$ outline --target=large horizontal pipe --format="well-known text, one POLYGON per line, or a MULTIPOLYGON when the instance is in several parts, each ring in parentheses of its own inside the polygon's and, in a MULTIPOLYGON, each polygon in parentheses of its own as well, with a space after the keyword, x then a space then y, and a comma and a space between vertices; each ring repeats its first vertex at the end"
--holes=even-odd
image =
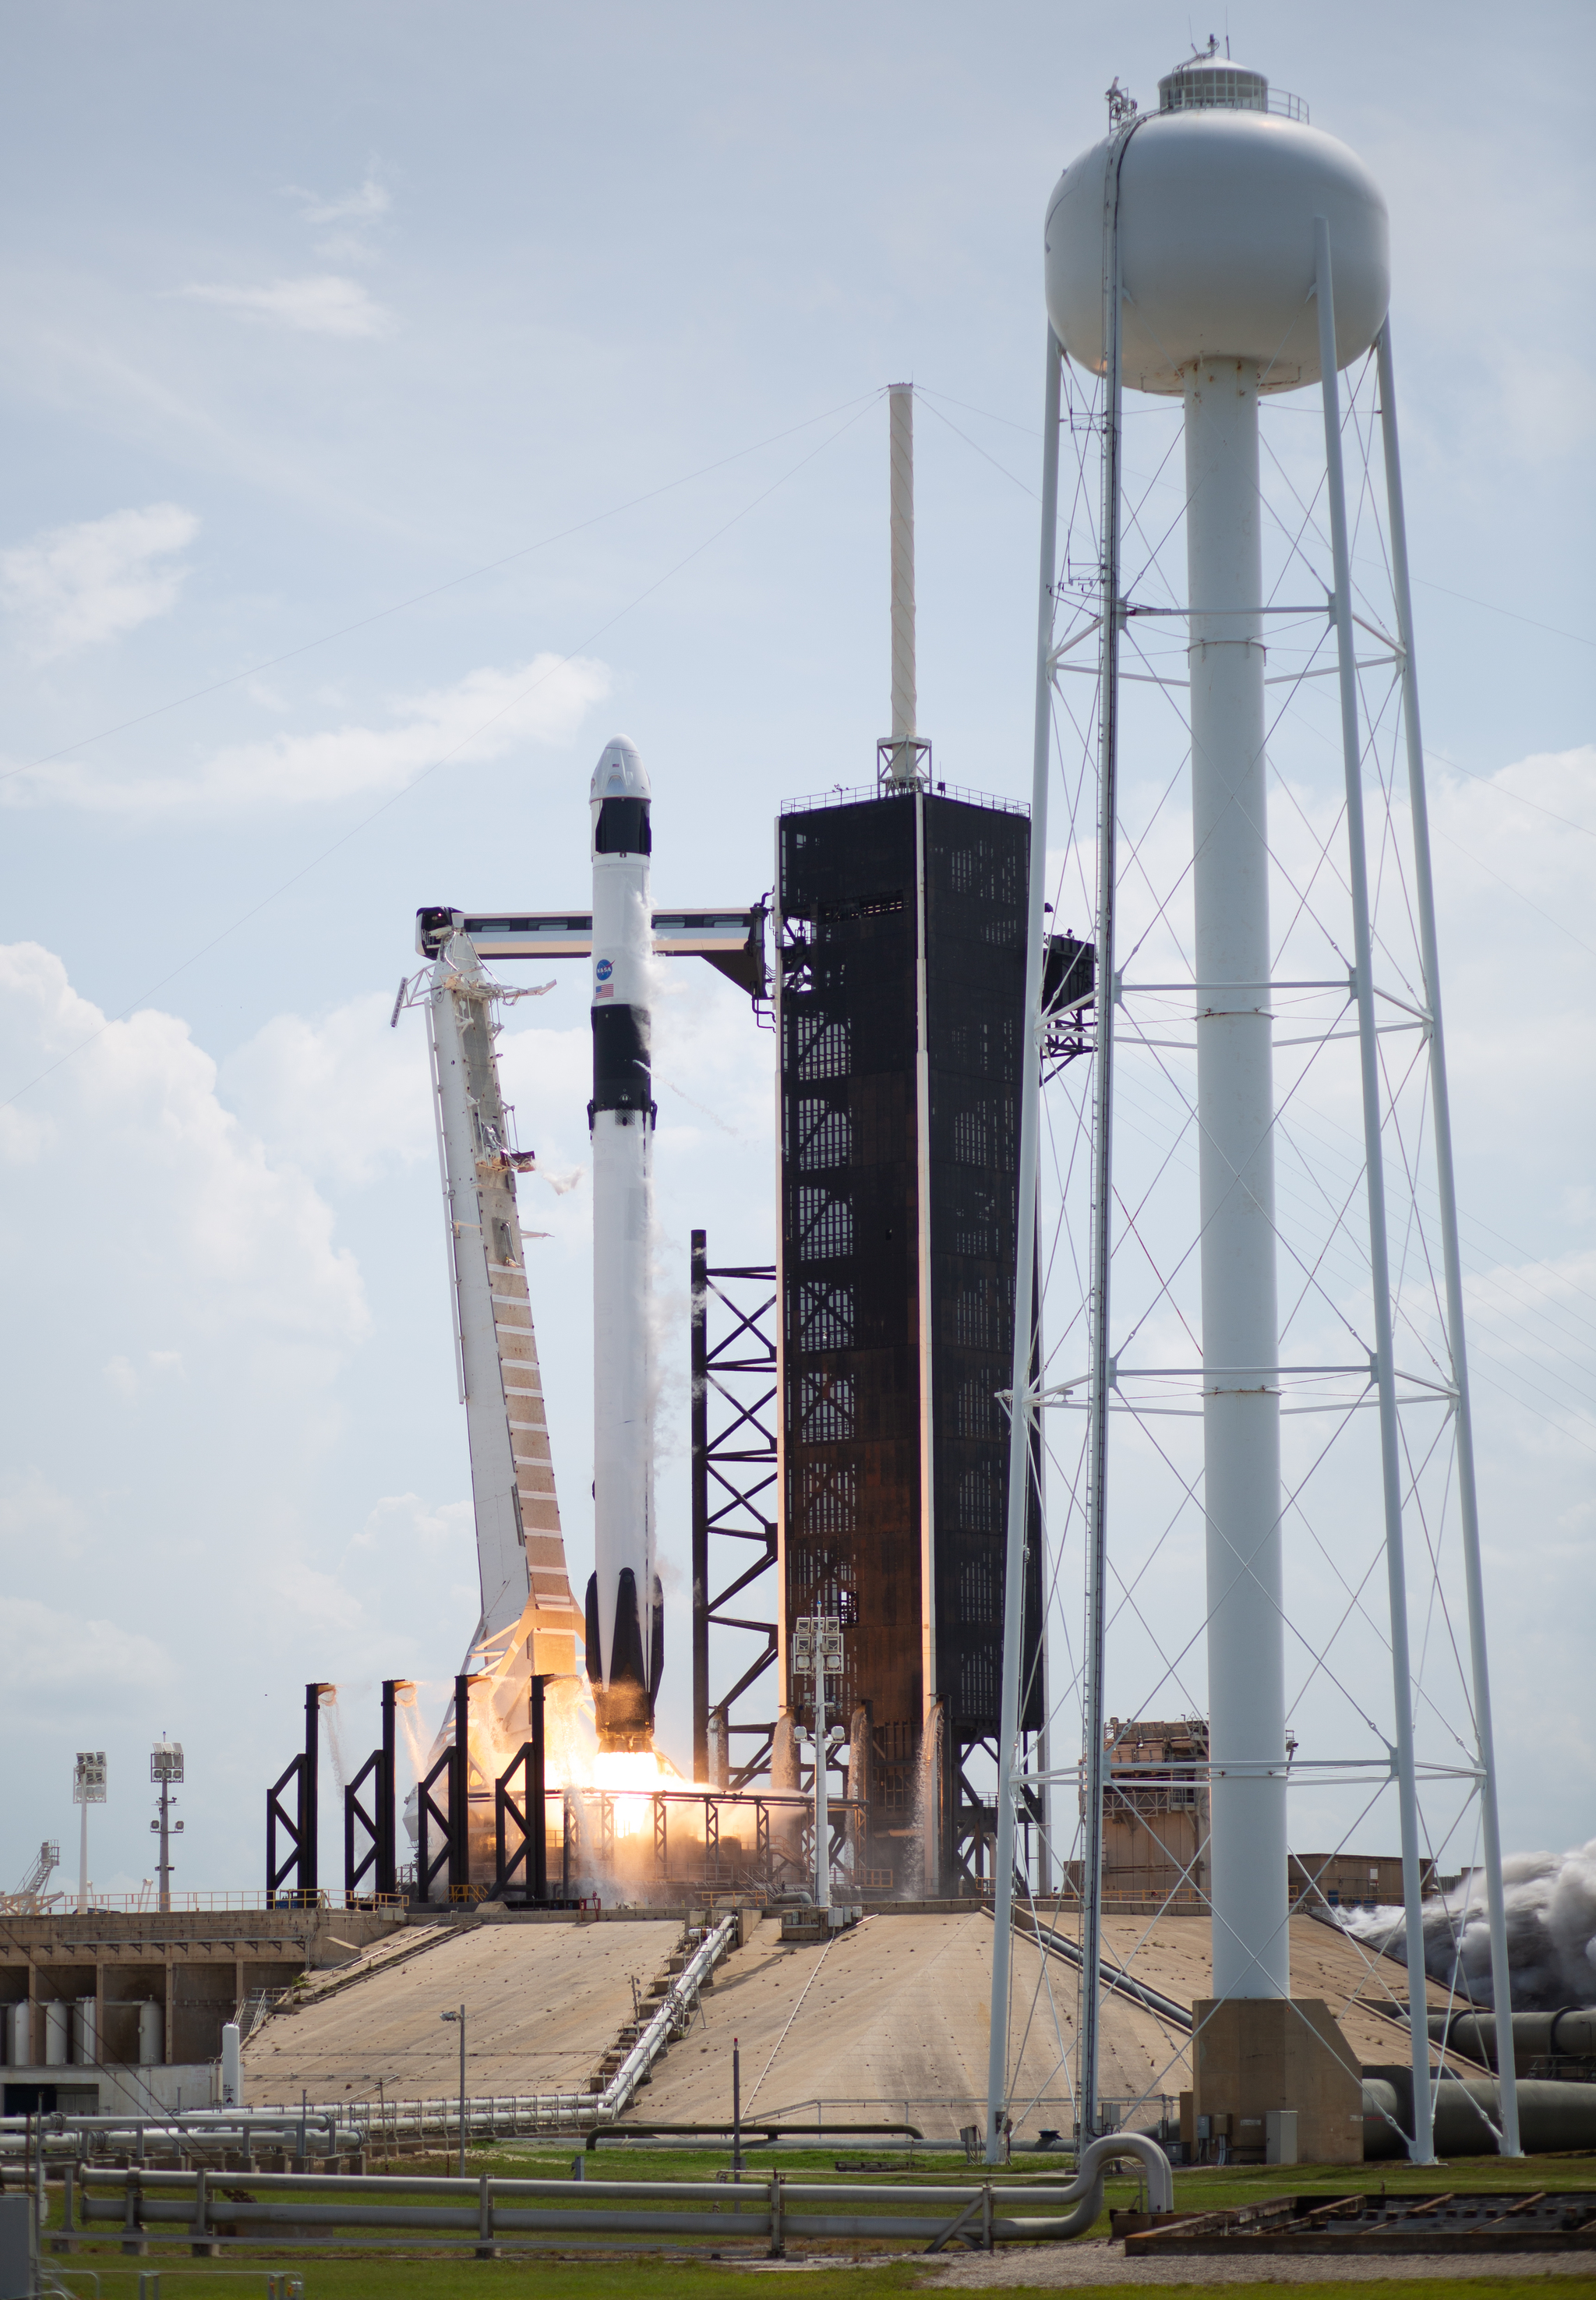
POLYGON ((1020 2196, 1026 2206, 1059 2207, 1058 2216, 994 2219, 994 2204, 1014 2195, 986 2183, 919 2184, 792 2181, 775 2172, 739 2183, 509 2179, 407 2180, 401 2176, 244 2175, 245 2196, 234 2173, 220 2196, 204 2171, 144 2173, 135 2167, 86 2171, 81 2189, 81 2226, 187 2226, 198 2239, 213 2231, 250 2227, 476 2230, 479 2238, 526 2232, 777 2236, 784 2216, 803 2236, 900 2240, 942 2238, 978 2207, 998 2238, 1057 2239, 1079 2233, 1099 2215, 1107 2166, 1126 2155, 1144 2167, 1152 2209, 1170 2210, 1174 2188, 1167 2157, 1143 2136, 1116 2133, 1089 2144, 1075 2180, 1050 2187, 1027 2180, 1020 2196), (677 2207, 667 2212, 616 2209, 628 2203, 677 2207), (351 2202, 351 2192, 378 2202, 351 2202))
MULTIPOLYGON (((521 2233, 700 2235, 720 2239, 769 2238, 773 2225, 769 2207, 751 2203, 723 2205, 719 2212, 653 2212, 596 2208, 580 2212, 507 2208, 492 2211, 489 2238, 521 2233)), ((474 2208, 267 2204, 253 2205, 219 2201, 207 2222, 207 2230, 248 2225, 277 2228, 353 2227, 447 2231, 482 2236, 479 2214, 474 2208)), ((876 2240, 932 2240, 947 2231, 951 2216, 944 2207, 935 2217, 896 2212, 786 2212, 784 2204, 785 2231, 797 2237, 876 2240)), ((1035 2241, 1077 2233, 1075 2214, 1018 2219, 993 2212, 991 2228, 996 2240, 1035 2241)), ((146 2218, 189 2229, 194 2224, 176 2202, 152 2208, 146 2218)), ((108 2203, 93 2211, 92 2219, 112 2228, 125 2224, 108 2203)))
POLYGON ((797 2124, 782 2121, 765 2121, 744 2115, 738 2125, 732 2120, 661 2123, 629 2121, 596 2128, 587 2140, 588 2150, 594 2150, 602 2140, 624 2140, 628 2138, 673 2136, 726 2135, 740 2129, 744 2142, 752 2138, 772 2140, 796 2136, 839 2138, 899 2136, 919 2141, 925 2138, 922 2128, 910 2122, 835 2122, 797 2124))
MULTIPOLYGON (((1516 2067, 1525 2072, 1534 2061, 1556 2057, 1596 2058, 1596 2007, 1570 2007, 1553 2012, 1514 2012, 1511 2025, 1516 2067)), ((1498 2022, 1495 2013, 1455 2010, 1429 2015, 1428 2028, 1431 2039, 1454 2053, 1496 2069, 1498 2022)))
MULTIPOLYGON (((218 2199, 212 2203, 204 2225, 207 2234, 234 2227, 335 2227, 482 2231, 478 2207, 359 2205, 344 2203, 251 2203, 218 2199)), ((580 2234, 602 2228, 636 2233, 725 2235, 729 2208, 723 2204, 720 2211, 630 2212, 598 2207, 584 2211, 497 2207, 491 2209, 489 2234, 536 2230, 580 2234)), ((180 2201, 151 2201, 144 2209, 140 2221, 198 2228, 180 2201)), ((767 2234, 770 2217, 767 2208, 756 2205, 744 2214, 738 2233, 767 2234)), ((112 2202, 86 2206, 85 2219, 118 2227, 126 2224, 112 2202)), ((879 2218, 871 2224, 878 2234, 892 2225, 879 2218)))
MULTIPOLYGON (((1596 2149, 1596 2085, 1533 2079, 1517 2085, 1521 2140, 1526 2154, 1596 2149)), ((1434 2090, 1434 2146, 1440 2157, 1498 2154, 1500 2110, 1499 2086, 1494 2079, 1445 2079, 1434 2090)), ((1410 2078, 1405 2071, 1394 2068, 1385 2077, 1363 2079, 1365 2160, 1406 2155, 1406 2136, 1412 2131, 1410 2078)))
MULTIPOLYGON (((720 2181, 581 2180, 489 2176, 488 2199, 495 2204, 514 2200, 589 2202, 597 2194, 651 2202, 723 2203, 740 2196, 751 2198, 767 2196, 774 2177, 785 2204, 857 2203, 935 2204, 951 2209, 981 2201, 985 2183, 905 2184, 861 2181, 802 2181, 781 2175, 758 2174, 733 2185, 720 2181)), ((229 2197, 242 2188, 272 2197, 357 2196, 469 2201, 475 2210, 483 2193, 480 2178, 228 2172, 223 2175, 229 2197)), ((188 2213, 200 2174, 191 2171, 94 2167, 79 2176, 87 2204, 98 2189, 137 2188, 155 2205, 188 2213)), ((1079 2200, 1079 2182, 1040 2184, 1015 2184, 1027 2206, 1063 2206, 1079 2200)), ((217 2202, 214 2185, 210 2186, 212 2211, 222 2219, 242 2206, 217 2202)), ((104 2208, 121 2215, 125 2208, 121 2194, 104 2199, 104 2208)))
MULTIPOLYGON (((342 2195, 471 2200, 474 2206, 483 2192, 480 2178, 229 2171, 206 2178, 226 2179, 229 2193, 244 2188, 274 2196, 310 2193, 320 2198, 342 2195)), ((84 2190, 133 2186, 155 2197, 180 2191, 192 2196, 200 2175, 191 2171, 151 2171, 96 2166, 79 2175, 84 2190)), ((567 2179, 492 2178, 487 2181, 490 2199, 589 2199, 599 2184, 567 2179)), ((722 2201, 727 2196, 726 2184, 711 2181, 605 2181, 603 2191, 646 2200, 722 2201)), ((752 2193, 761 2193, 766 2181, 757 2179, 748 2185, 752 2193)))

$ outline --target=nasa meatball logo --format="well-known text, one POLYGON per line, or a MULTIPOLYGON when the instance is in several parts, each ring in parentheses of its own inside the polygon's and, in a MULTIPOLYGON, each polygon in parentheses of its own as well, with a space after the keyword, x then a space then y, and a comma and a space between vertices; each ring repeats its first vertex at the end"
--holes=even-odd
POLYGON ((608 959, 601 959, 596 964, 595 976, 598 982, 602 984, 609 981, 613 972, 612 962, 608 959))

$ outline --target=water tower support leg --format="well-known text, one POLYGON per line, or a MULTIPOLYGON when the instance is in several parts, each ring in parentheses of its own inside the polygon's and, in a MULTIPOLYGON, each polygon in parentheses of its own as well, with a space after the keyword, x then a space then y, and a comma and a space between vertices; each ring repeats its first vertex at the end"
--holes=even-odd
MULTIPOLYGON (((1458 1221, 1424 764, 1389 319, 1377 342, 1379 385, 1394 596, 1402 651, 1403 715, 1415 856, 1415 884, 1427 1002, 1431 1018, 1430 1074, 1449 1337, 1456 1390, 1456 1449, 1480 1785, 1482 1846, 1484 1860, 1494 2002, 1499 2010, 1511 2005, 1510 1975, 1501 1875, 1500 1841, 1458 1221)), ((1511 2158, 1522 2154, 1513 2055, 1500 2062, 1501 2154, 1511 2158)))
POLYGON ((1357 1004, 1359 1016, 1367 1190, 1393 1679, 1394 1765, 1398 1784, 1403 1870, 1414 2118, 1409 2155, 1416 2163, 1434 2162, 1412 1713, 1411 1679, 1379 1087, 1348 532, 1342 467, 1330 240, 1326 219, 1316 220, 1316 288, 1321 362, 1328 504, 1332 536, 1357 1004))
MULTIPOLYGON (((1050 324, 1047 337, 1042 521, 1034 738, 1034 779, 1029 853, 1028 912, 1018 1169, 1014 1340, 1011 1382, 1002 1662, 994 1862, 994 1923, 985 2157, 989 2164, 1002 2162, 1002 2121, 1006 2106, 1009 1987, 1015 1830, 1013 1777, 1018 1728, 1025 1553, 1034 1410, 1030 1402, 1040 1096, 1040 1053, 1036 1033, 1041 1007, 1044 901, 1047 874, 1046 829, 1052 745, 1052 647, 1056 569, 1061 353, 1050 324)), ((944 1712, 944 1735, 951 1748, 954 1720, 944 1712)))

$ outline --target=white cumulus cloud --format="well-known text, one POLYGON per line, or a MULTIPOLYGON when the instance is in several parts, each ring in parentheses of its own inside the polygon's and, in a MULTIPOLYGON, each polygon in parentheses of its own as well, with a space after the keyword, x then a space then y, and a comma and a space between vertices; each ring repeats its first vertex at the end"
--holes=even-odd
POLYGON ((169 1367, 167 1354, 190 1340, 198 1357, 223 1333, 241 1356, 309 1354, 317 1366, 338 1360, 367 1332, 368 1312, 354 1258, 333 1243, 333 1215, 303 1174, 273 1165, 263 1145, 218 1099, 216 1066, 178 1018, 150 1009, 114 1022, 73 989, 61 959, 36 944, 0 946, 0 1077, 12 1091, 48 1071, 29 1096, 37 1129, 23 1140, 0 1137, 0 1167, 12 1211, 0 1214, 0 1246, 27 1267, 37 1263, 40 1228, 34 1202, 42 1186, 62 1212, 57 1295, 63 1309, 79 1284, 94 1304, 96 1338, 129 1369, 169 1367), (92 1222, 68 1219, 64 1209, 93 1205, 92 1222))
POLYGON ((297 186, 287 188, 304 221, 317 224, 342 222, 356 223, 372 221, 387 213, 391 204, 390 195, 373 172, 369 171, 359 186, 348 192, 328 197, 297 186))
POLYGON ((248 322, 280 327, 295 332, 349 339, 374 338, 388 332, 393 317, 360 282, 339 274, 327 273, 277 280, 252 287, 224 283, 191 283, 180 292, 189 299, 211 304, 248 322))
POLYGON ((54 1707, 71 1709, 82 1681, 92 1681, 100 1694, 143 1692, 159 1688, 170 1677, 170 1664, 163 1649, 150 1638, 119 1622, 51 1607, 37 1599, 0 1596, 0 1672, 12 1694, 47 1701, 54 1707))
POLYGON ((528 744, 565 746, 575 737, 592 705, 610 690, 610 671, 601 662, 543 654, 518 669, 479 668, 452 686, 396 699, 386 725, 353 724, 310 733, 283 734, 220 749, 187 772, 135 779, 74 760, 14 772, 0 787, 5 804, 66 804, 98 812, 138 815, 179 812, 213 817, 376 796, 397 789, 430 767, 450 762, 480 763, 528 744))
POLYGON ((187 570, 172 562, 193 540, 200 524, 193 513, 173 504, 161 503, 52 529, 0 554, 0 604, 16 619, 24 649, 36 662, 51 660, 125 635, 173 606, 187 570))
POLYGON ((270 1149, 313 1176, 347 1183, 364 1183, 388 1171, 435 1157, 428 1063, 420 1017, 403 1018, 398 1030, 388 1029, 392 1002, 387 993, 376 993, 350 1001, 320 1021, 288 1012, 274 1017, 226 1061, 221 1079, 229 1103, 270 1149))

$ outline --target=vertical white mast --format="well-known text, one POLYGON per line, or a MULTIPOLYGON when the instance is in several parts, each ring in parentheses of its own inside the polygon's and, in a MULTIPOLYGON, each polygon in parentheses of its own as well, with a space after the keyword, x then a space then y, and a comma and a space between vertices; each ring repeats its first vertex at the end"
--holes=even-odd
POLYGON ((891 589, 891 734, 877 744, 877 780, 884 788, 921 787, 930 745, 918 735, 913 446, 913 385, 901 382, 889 387, 891 589))
MULTIPOLYGON (((899 749, 916 734, 917 705, 913 457, 913 385, 899 383, 889 388, 891 488, 892 738, 899 749)), ((908 779, 907 771, 898 769, 898 779, 908 779)))

